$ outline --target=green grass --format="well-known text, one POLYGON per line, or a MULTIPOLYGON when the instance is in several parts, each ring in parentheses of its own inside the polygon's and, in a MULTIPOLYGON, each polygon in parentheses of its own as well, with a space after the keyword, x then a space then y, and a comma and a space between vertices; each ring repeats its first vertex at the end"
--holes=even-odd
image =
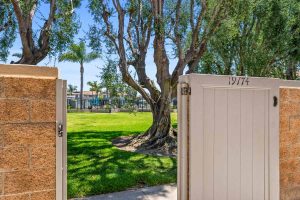
MULTIPOLYGON (((150 156, 131 152, 121 151, 112 145, 111 140, 116 137, 140 133, 146 130, 150 126, 152 118, 150 113, 137 113, 136 115, 127 113, 100 114, 96 113, 68 113, 68 196, 69 198, 86 196, 120 191, 135 187, 156 185, 176 182, 177 164, 174 158, 150 156)), ((173 114, 171 120, 175 123, 177 115, 173 114)))

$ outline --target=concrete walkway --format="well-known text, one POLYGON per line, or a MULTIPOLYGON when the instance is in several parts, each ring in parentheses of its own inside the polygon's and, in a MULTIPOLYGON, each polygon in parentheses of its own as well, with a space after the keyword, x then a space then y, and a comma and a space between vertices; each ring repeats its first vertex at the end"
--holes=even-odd
POLYGON ((83 198, 73 199, 74 200, 177 200, 177 190, 176 185, 162 185, 164 186, 149 187, 135 190, 131 190, 122 192, 108 194, 102 195, 83 198))

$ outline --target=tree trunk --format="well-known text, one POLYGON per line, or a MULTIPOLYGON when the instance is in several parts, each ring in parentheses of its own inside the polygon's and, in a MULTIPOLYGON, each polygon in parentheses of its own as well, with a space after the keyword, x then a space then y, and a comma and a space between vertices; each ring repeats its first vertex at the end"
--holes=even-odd
POLYGON ((230 62, 226 64, 225 65, 224 75, 231 75, 231 63, 230 62))
POLYGON ((297 77, 297 70, 295 66, 297 65, 295 63, 291 61, 291 63, 290 61, 286 72, 286 79, 289 80, 295 80, 297 77))
POLYGON ((84 82, 83 78, 84 70, 83 63, 80 63, 80 74, 81 78, 80 93, 80 108, 82 111, 83 107, 83 80, 84 82))
POLYGON ((161 98, 157 104, 150 104, 152 112, 153 121, 151 126, 144 134, 136 136, 131 142, 132 145, 139 144, 138 149, 143 150, 143 149, 148 150, 154 150, 163 153, 171 154, 175 155, 177 148, 177 138, 176 132, 172 127, 171 121, 170 100, 166 98, 161 98))
POLYGON ((30 57, 25 57, 23 52, 23 55, 22 56, 18 61, 14 62, 16 61, 11 61, 11 64, 21 64, 36 65, 44 59, 48 54, 49 50, 43 51, 39 51, 33 50, 30 57))
POLYGON ((152 114, 153 116, 153 122, 147 133, 149 136, 149 140, 145 143, 148 149, 149 148, 158 148, 164 146, 168 144, 169 146, 169 142, 173 141, 174 138, 172 133, 173 129, 171 124, 171 120, 170 103, 168 100, 161 100, 160 105, 161 106, 154 106, 152 114))
POLYGON ((50 35, 55 16, 56 6, 56 0, 49 1, 50 8, 48 17, 45 21, 43 26, 41 27, 39 35, 37 39, 37 45, 35 42, 35 37, 37 37, 33 30, 32 26, 33 20, 34 15, 38 6, 38 1, 30 2, 31 6, 27 9, 28 14, 25 14, 22 8, 20 1, 16 0, 11 0, 12 6, 13 4, 15 14, 18 24, 21 42, 22 44, 22 57, 16 62, 12 61, 11 64, 25 64, 36 65, 44 59, 48 55, 50 48, 50 35))

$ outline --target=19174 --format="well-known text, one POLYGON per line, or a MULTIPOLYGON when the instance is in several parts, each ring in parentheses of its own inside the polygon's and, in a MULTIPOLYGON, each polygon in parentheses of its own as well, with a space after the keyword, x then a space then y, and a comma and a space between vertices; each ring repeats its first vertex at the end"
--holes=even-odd
POLYGON ((248 77, 240 77, 230 76, 229 79, 229 85, 241 85, 241 86, 245 85, 249 85, 249 81, 250 82, 248 77))

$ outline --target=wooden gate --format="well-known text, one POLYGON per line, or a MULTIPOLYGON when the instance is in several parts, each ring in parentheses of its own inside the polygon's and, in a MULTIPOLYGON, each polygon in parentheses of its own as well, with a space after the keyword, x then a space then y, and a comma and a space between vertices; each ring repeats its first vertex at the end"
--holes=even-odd
POLYGON ((225 76, 199 75, 194 74, 181 76, 178 88, 179 112, 179 140, 178 200, 275 200, 279 200, 279 87, 283 85, 299 86, 299 82, 290 82, 277 79, 225 76))

